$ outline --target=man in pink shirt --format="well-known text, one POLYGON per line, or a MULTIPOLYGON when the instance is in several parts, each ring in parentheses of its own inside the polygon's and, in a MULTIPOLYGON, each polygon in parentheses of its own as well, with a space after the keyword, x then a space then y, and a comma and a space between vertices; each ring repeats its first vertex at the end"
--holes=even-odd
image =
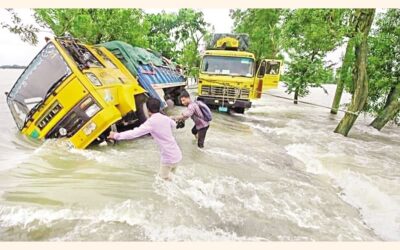
POLYGON ((116 140, 127 140, 137 138, 147 134, 150 134, 158 145, 161 155, 161 165, 159 175, 166 180, 171 180, 170 171, 175 172, 177 165, 182 160, 182 153, 172 133, 172 128, 176 127, 175 121, 168 117, 160 113, 160 100, 153 98, 149 98, 146 103, 150 117, 140 126, 132 130, 126 131, 119 133, 115 132, 111 132, 108 138, 116 140))

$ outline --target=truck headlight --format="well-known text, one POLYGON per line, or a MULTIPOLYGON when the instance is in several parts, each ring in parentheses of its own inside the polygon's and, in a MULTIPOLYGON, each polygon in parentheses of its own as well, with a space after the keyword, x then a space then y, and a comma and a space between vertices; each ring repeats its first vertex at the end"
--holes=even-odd
POLYGON ((96 124, 94 122, 90 122, 90 123, 86 125, 83 129, 84 134, 87 136, 91 134, 96 128, 96 124))
POLYGON ((100 107, 95 103, 92 104, 92 105, 88 107, 85 111, 86 115, 90 118, 94 116, 100 109, 100 107))
POLYGON ((101 109, 99 105, 94 101, 92 97, 89 97, 83 101, 80 105, 80 109, 84 111, 89 118, 93 117, 97 112, 101 109))
POLYGON ((62 136, 66 136, 67 134, 67 130, 65 128, 61 127, 59 130, 59 134, 62 136))
POLYGON ((102 86, 102 85, 101 81, 97 78, 95 74, 89 72, 87 73, 86 74, 86 75, 92 83, 93 85, 98 86, 102 86))

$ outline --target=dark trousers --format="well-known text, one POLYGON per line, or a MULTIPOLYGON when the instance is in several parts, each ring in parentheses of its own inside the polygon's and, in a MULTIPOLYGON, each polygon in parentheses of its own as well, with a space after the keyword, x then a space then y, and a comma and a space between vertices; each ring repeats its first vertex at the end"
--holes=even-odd
POLYGON ((198 130, 197 131, 196 126, 194 126, 191 131, 192 131, 192 134, 195 135, 197 134, 198 136, 198 146, 199 148, 203 148, 204 147, 204 143, 207 131, 209 127, 209 126, 206 127, 198 130))

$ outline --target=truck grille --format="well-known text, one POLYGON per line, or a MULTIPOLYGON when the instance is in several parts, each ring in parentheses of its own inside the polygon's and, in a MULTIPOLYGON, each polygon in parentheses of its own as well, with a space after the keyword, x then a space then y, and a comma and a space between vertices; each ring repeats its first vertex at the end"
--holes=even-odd
POLYGON ((88 118, 84 116, 79 114, 78 112, 72 111, 61 121, 61 122, 50 131, 46 137, 47 138, 58 138, 62 136, 59 133, 59 129, 62 128, 66 129, 67 133, 66 137, 70 137, 74 135, 88 120, 88 118))
POLYGON ((39 120, 36 124, 41 130, 57 115, 62 108, 62 106, 57 102, 55 102, 50 109, 50 111, 46 113, 46 115, 39 120))
POLYGON ((249 99, 250 95, 250 91, 249 88, 238 88, 232 87, 218 86, 202 85, 201 90, 201 95, 208 96, 225 97, 229 98, 242 99, 249 99))
POLYGON ((87 107, 96 102, 94 102, 92 97, 88 97, 79 102, 66 116, 57 123, 57 125, 52 128, 46 136, 46 138, 57 138, 62 137, 59 132, 59 128, 64 128, 67 132, 66 137, 71 137, 80 129, 91 119, 85 112, 81 107, 83 104, 88 103, 88 100, 91 100, 87 106, 86 104, 87 107))

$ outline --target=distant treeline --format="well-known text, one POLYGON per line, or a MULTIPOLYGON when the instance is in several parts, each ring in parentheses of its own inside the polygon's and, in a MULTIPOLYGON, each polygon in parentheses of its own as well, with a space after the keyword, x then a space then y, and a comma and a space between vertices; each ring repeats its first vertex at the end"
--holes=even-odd
POLYGON ((26 67, 27 66, 15 65, 2 65, 1 64, 0 69, 25 69, 26 67))

